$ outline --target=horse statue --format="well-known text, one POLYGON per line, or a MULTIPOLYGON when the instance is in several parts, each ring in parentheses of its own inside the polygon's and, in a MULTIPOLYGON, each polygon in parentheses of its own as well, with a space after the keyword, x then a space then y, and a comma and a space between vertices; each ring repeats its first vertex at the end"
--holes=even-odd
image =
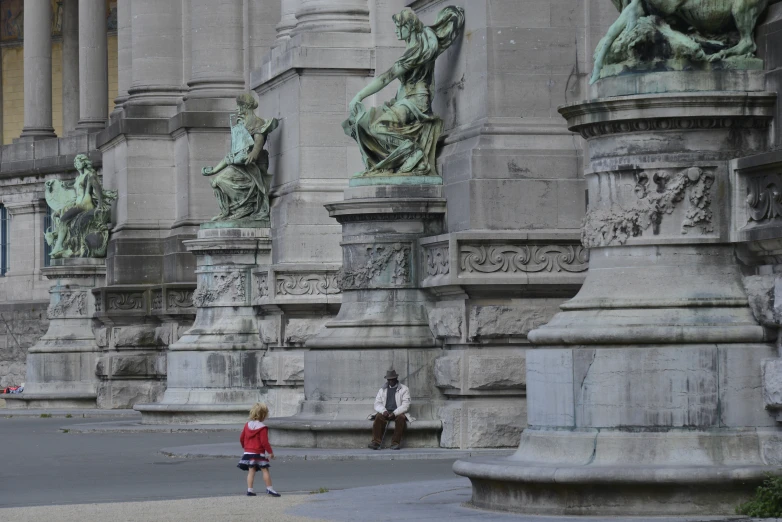
POLYGON ((590 83, 595 83, 599 78, 611 75, 603 73, 611 53, 622 54, 623 49, 628 54, 623 57, 631 56, 630 48, 644 37, 632 34, 645 30, 649 32, 648 25, 660 33, 664 44, 658 40, 648 44, 644 52, 639 52, 627 60, 650 61, 649 53, 656 55, 651 58, 662 59, 661 53, 668 52, 668 58, 685 58, 691 61, 709 62, 714 63, 724 61, 733 57, 754 58, 757 48, 753 35, 758 20, 769 4, 778 0, 611 0, 621 14, 598 45, 595 54, 595 64, 590 83), (733 43, 728 34, 738 32, 738 41, 733 43))

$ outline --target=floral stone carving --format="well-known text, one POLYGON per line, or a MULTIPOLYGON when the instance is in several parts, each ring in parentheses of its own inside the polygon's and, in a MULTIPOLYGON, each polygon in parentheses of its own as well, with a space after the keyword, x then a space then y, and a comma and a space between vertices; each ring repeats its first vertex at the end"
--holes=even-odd
POLYGON ((45 239, 51 248, 50 256, 52 259, 77 257, 100 258, 105 257, 109 236, 110 207, 112 202, 117 199, 117 191, 104 190, 88 156, 79 153, 74 160, 74 166, 80 175, 73 181, 48 180, 45 184, 45 197, 47 204, 52 210, 50 227, 45 232, 45 239))
POLYGON ((246 274, 242 272, 234 272, 232 273, 219 273, 211 274, 213 282, 212 288, 204 288, 199 284, 198 288, 193 294, 192 301, 198 307, 204 307, 213 304, 221 298, 227 295, 230 297, 231 301, 243 303, 246 301, 246 274))
POLYGON ((656 71, 661 70, 688 70, 700 66, 720 69, 761 69, 763 61, 753 57, 757 48, 753 36, 757 21, 768 5, 768 0, 611 0, 622 13, 598 45, 595 54, 595 64, 591 80, 592 84, 601 77, 614 76, 628 70, 656 71))
POLYGON ((77 315, 85 315, 86 297, 84 292, 60 292, 58 302, 49 306, 47 310, 47 314, 50 319, 61 318, 74 308, 77 315))
POLYGON ((268 171, 269 161, 268 152, 264 148, 268 134, 277 129, 278 121, 275 117, 265 121, 253 112, 259 104, 249 93, 238 95, 236 115, 231 117, 231 148, 227 156, 214 167, 203 167, 202 174, 206 176, 216 176, 210 181, 220 208, 220 214, 211 221, 233 221, 240 220, 263 221, 269 219, 269 195, 271 176, 268 171))
POLYGON ((443 127, 442 120, 432 112, 432 101, 435 92, 434 67, 436 58, 450 47, 461 33, 464 25, 464 9, 450 6, 440 12, 434 25, 426 28, 411 9, 405 9, 393 17, 398 39, 406 42, 405 52, 391 68, 376 78, 356 95, 350 103, 350 115, 343 125, 344 132, 358 143, 366 170, 355 177, 380 176, 438 176, 435 164, 435 148, 443 127), (399 80, 400 85, 395 98, 379 107, 366 109, 362 102, 366 98, 379 92, 395 80, 399 80))
POLYGON ((410 246, 400 243, 371 246, 367 247, 367 262, 359 268, 349 268, 343 267, 336 276, 336 282, 341 290, 368 288, 379 283, 382 276, 393 262, 393 266, 389 275, 389 280, 392 285, 402 285, 410 282, 410 246))
POLYGON ((492 273, 499 272, 513 273, 518 272, 567 272, 576 273, 586 271, 588 267, 589 251, 579 245, 524 245, 520 246, 508 245, 499 245, 477 246, 462 245, 460 249, 461 269, 464 272, 492 273))
POLYGON ((684 170, 675 175, 667 171, 657 171, 651 175, 647 172, 638 173, 635 189, 636 200, 628 209, 616 204, 607 209, 602 208, 589 211, 586 216, 582 228, 582 244, 588 248, 607 246, 614 244, 623 245, 629 238, 639 236, 653 224, 658 225, 665 214, 671 214, 679 203, 686 197, 689 201, 690 207, 685 214, 681 230, 681 234, 686 234, 689 228, 699 227, 702 233, 709 233, 713 231, 710 189, 714 181, 714 175, 696 167, 692 167, 684 170), (656 187, 650 187, 650 180, 656 187))
POLYGON ((321 274, 293 274, 277 275, 276 280, 276 291, 277 295, 291 295, 295 296, 310 295, 329 295, 341 293, 337 283, 337 274, 331 274, 323 273, 321 274))

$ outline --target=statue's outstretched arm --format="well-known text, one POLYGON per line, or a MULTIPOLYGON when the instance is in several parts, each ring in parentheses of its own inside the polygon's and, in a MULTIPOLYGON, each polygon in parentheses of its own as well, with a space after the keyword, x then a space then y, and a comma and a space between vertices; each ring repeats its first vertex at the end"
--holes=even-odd
POLYGON ((396 62, 391 68, 374 79, 356 95, 350 104, 350 110, 351 114, 355 112, 355 106, 366 98, 379 92, 395 80, 401 77, 405 70, 396 62))

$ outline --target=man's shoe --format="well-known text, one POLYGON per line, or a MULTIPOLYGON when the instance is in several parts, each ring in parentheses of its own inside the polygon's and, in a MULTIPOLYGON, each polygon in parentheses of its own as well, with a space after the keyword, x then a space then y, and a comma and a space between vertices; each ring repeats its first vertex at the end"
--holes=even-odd
POLYGON ((246 496, 257 496, 256 493, 252 492, 247 491, 246 496))
POLYGON ((281 497, 281 494, 277 493, 275 490, 271 489, 267 489, 267 494, 272 496, 275 497, 281 497))
POLYGON ((370 444, 369 442, 368 448, 374 450, 379 450, 380 448, 380 444, 372 442, 370 444))
POLYGON ((391 450, 400 450, 401 448, 399 444, 392 444, 390 447, 391 450))

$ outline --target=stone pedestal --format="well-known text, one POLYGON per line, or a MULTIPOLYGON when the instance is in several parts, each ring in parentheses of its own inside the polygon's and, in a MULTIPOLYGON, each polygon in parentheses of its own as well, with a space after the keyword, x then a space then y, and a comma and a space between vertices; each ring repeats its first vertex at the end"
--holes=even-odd
POLYGON ((278 444, 305 447, 362 447, 368 443, 371 423, 365 419, 373 410, 374 397, 384 382, 385 371, 395 369, 400 375, 400 380, 410 388, 413 403, 410 412, 417 420, 412 423, 404 444, 409 447, 438 447, 441 424, 434 414, 440 395, 433 378, 434 359, 442 353, 429 328, 427 308, 432 304, 421 286, 418 238, 440 234, 445 205, 440 186, 384 186, 350 187, 345 192, 344 201, 327 205, 330 214, 342 224, 343 266, 337 278, 342 291, 342 305, 338 314, 318 335, 307 342, 304 357, 305 400, 300 413, 294 417, 270 420, 272 441, 278 444))
POLYGON ((582 230, 582 243, 591 249, 589 270, 582 290, 547 324, 527 336, 538 347, 527 352, 528 425, 516 454, 507 459, 455 463, 454 472, 472 479, 474 505, 484 508, 550 515, 727 515, 748 498, 767 473, 782 471, 782 431, 764 407, 761 382, 761 361, 774 353, 772 334, 756 322, 749 307, 731 237, 731 159, 762 150, 766 146, 776 94, 763 92, 762 73, 665 73, 604 79, 597 85, 597 99, 560 108, 571 128, 587 140, 588 211, 582 230))
POLYGON ((136 405, 135 409, 142 413, 142 422, 147 424, 168 423, 240 423, 246 420, 249 409, 256 402, 264 400, 266 393, 261 376, 261 364, 265 351, 261 342, 257 320, 252 305, 251 279, 253 268, 270 263, 271 241, 269 228, 254 227, 242 228, 224 228, 231 223, 202 224, 197 239, 184 242, 197 259, 197 289, 192 298, 197 309, 195 323, 178 341, 170 346, 167 359, 167 388, 161 403, 136 405))
POLYGON ((50 291, 50 304, 47 314, 50 321, 48 332, 28 351, 25 393, 10 398, 7 402, 7 408, 95 408, 99 380, 96 374, 96 362, 101 351, 95 339, 92 316, 95 310, 95 301, 91 289, 105 285, 105 264, 103 259, 75 258, 51 261, 53 266, 41 269, 42 274, 53 282, 50 291))

